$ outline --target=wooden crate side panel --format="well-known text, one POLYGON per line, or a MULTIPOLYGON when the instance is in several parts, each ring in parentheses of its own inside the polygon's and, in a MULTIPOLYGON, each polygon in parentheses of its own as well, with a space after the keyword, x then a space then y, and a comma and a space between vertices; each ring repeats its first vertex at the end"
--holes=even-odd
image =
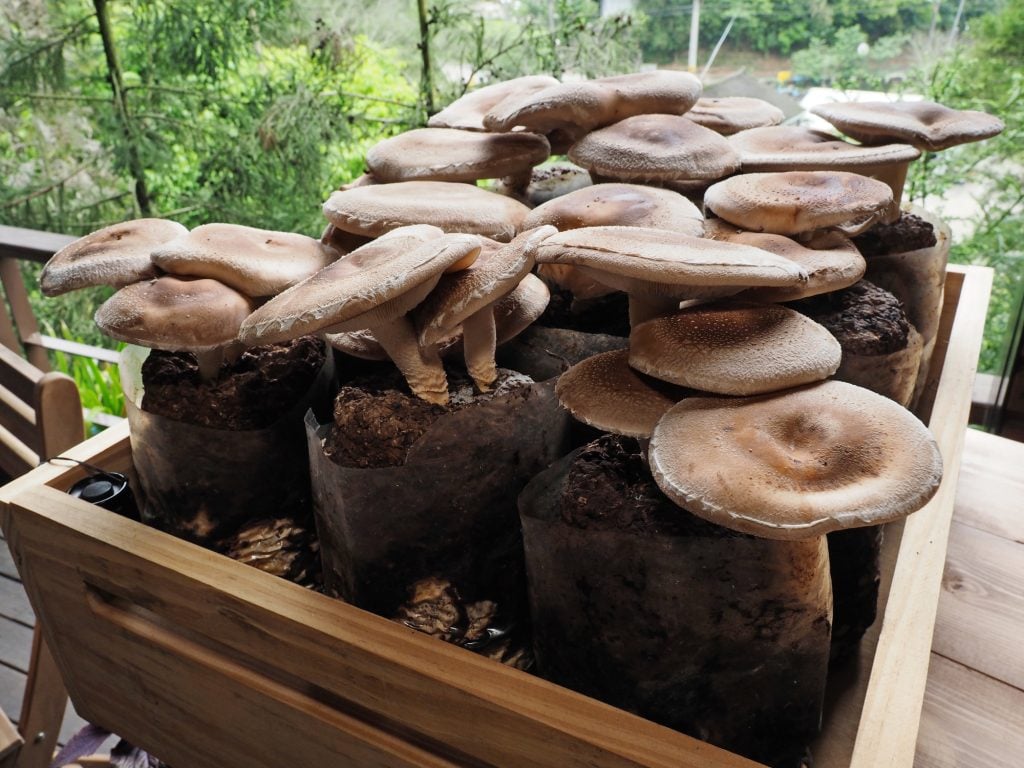
MULTIPOLYGON (((281 751, 392 746, 384 765, 443 765, 446 758, 465 765, 596 766, 661 766, 677 768, 750 768, 754 763, 545 682, 420 635, 410 630, 79 502, 49 487, 27 488, 10 502, 9 541, 22 563, 26 586, 43 622, 74 701, 83 715, 115 729, 174 763, 193 766, 281 766, 281 751), (159 741, 165 727, 182 739, 183 720, 203 734, 203 755, 166 751, 189 747, 159 741), (391 759, 402 742, 417 745, 415 756, 391 759), (288 723, 266 734, 266 722, 288 723)), ((291 764, 325 764, 312 758, 291 764)))

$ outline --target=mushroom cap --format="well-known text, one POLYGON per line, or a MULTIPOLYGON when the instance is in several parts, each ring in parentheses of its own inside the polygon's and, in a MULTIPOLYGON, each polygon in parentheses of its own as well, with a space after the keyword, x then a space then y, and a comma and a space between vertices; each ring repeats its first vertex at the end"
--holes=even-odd
POLYGON ((237 338, 240 325, 256 306, 253 300, 216 280, 205 278, 182 278, 166 275, 155 279, 135 283, 122 288, 97 309, 94 321, 103 332, 115 339, 155 349, 201 352, 234 342, 237 338))
POLYGON ((785 285, 806 280, 806 273, 794 263, 770 253, 742 245, 718 242, 671 231, 633 227, 589 227, 561 232, 546 239, 538 249, 538 263, 573 264, 588 272, 596 279, 621 290, 684 298, 696 297, 702 288, 726 288, 735 291, 758 285, 785 285))
POLYGON ((548 87, 559 85, 559 81, 554 77, 543 75, 530 75, 499 82, 469 91, 429 118, 427 125, 432 128, 450 128, 473 131, 485 131, 484 115, 497 104, 509 97, 524 97, 548 87))
POLYGON ((147 218, 122 222, 100 229, 74 241, 56 252, 45 265, 40 276, 40 289, 45 296, 55 296, 85 287, 104 285, 119 287, 155 277, 159 271, 150 259, 151 249, 188 232, 187 228, 177 222, 161 219, 147 218))
POLYGON ((527 95, 510 97, 497 104, 485 115, 484 124, 490 131, 507 131, 520 126, 537 133, 549 133, 556 130, 589 131, 635 115, 651 113, 682 114, 689 110, 700 96, 702 86, 696 77, 688 73, 665 70, 624 75, 576 83, 563 83, 527 95))
POLYGON ((834 530, 880 524, 905 516, 923 506, 937 490, 942 474, 942 459, 931 433, 915 416, 892 400, 859 387, 836 381, 827 381, 793 390, 750 398, 688 398, 669 410, 655 428, 648 451, 652 475, 662 491, 685 510, 725 527, 766 538, 801 539, 816 537, 834 530))
POLYGON ((723 136, 728 136, 747 129, 780 124, 785 116, 781 109, 761 99, 749 97, 733 96, 731 97, 701 97, 685 115, 688 119, 723 136))
POLYGON ((548 158, 551 149, 545 136, 522 131, 503 133, 482 133, 449 128, 422 128, 408 131, 380 142, 371 148, 366 155, 367 166, 375 178, 384 183, 415 180, 428 180, 462 182, 521 175, 548 158))
POLYGON ((806 283, 789 287, 758 287, 743 291, 737 298, 761 302, 784 302, 841 289, 852 285, 862 278, 866 269, 866 261, 850 238, 837 231, 826 231, 815 233, 803 243, 784 236, 765 233, 748 232, 737 228, 720 219, 711 219, 706 224, 704 236, 710 239, 744 244, 777 254, 798 264, 808 272, 808 279, 806 283))
POLYGON ((851 235, 864 231, 884 217, 893 204, 893 192, 886 183, 857 174, 837 171, 790 171, 792 172, 742 174, 716 183, 705 192, 705 207, 727 221, 746 230, 788 235, 804 233, 819 229, 834 228, 851 235))
POLYGON ((493 193, 469 184, 437 181, 408 181, 389 184, 372 185, 334 192, 323 205, 324 216, 335 226, 347 232, 376 237, 399 227, 424 223, 434 225, 447 232, 477 234, 504 242, 511 240, 529 211, 525 205, 509 197, 493 193))
POLYGON ((152 261, 166 272, 180 276, 203 277, 215 279, 249 296, 260 297, 275 295, 306 278, 338 258, 340 252, 318 240, 300 234, 271 231, 233 224, 213 223, 200 226, 154 249, 152 253, 152 261))
POLYGON ((939 151, 959 144, 987 139, 1002 132, 1006 126, 999 118, 980 111, 956 110, 931 101, 901 102, 881 102, 854 102, 821 105, 812 109, 812 113, 824 119, 848 136, 867 145, 896 140, 905 142, 926 151, 939 151))
POLYGON ((841 346, 827 329, 794 310, 777 305, 735 301, 720 301, 686 308, 674 314, 646 321, 634 327, 630 333, 629 364, 636 370, 664 381, 712 393, 743 396, 767 393, 822 380, 835 373, 841 362, 841 346))
POLYGON ((242 341, 250 345, 273 343, 330 328, 332 332, 372 327, 403 315, 423 299, 447 267, 481 249, 480 239, 472 235, 445 235, 435 237, 416 228, 410 233, 394 232, 348 254, 312 276, 275 297, 255 311, 244 323, 239 334, 242 341))
POLYGON ((600 176, 630 181, 709 180, 723 178, 740 168, 740 158, 724 137, 681 116, 668 114, 641 114, 589 133, 572 146, 568 154, 574 162, 600 176))
POLYGON ((484 240, 478 257, 472 265, 461 271, 443 276, 427 297, 416 309, 415 317, 421 345, 436 343, 451 335, 468 317, 482 310, 513 290, 531 270, 534 265, 538 246, 544 239, 557 231, 554 227, 547 225, 518 234, 510 243, 505 244, 484 240))
POLYGON ((577 420, 601 430, 631 437, 648 438, 661 417, 676 403, 692 393, 682 389, 647 379, 636 372, 628 363, 629 350, 623 349, 597 354, 574 365, 560 375, 556 385, 556 392, 561 403, 577 420))
POLYGON ((546 224, 553 225, 559 230, 599 226, 630 226, 681 231, 696 236, 703 234, 703 215, 691 201, 677 192, 642 185, 607 183, 585 187, 556 198, 536 207, 524 220, 522 226, 526 229, 546 224))
POLYGON ((740 158, 744 173, 779 171, 790 171, 875 169, 879 166, 909 163, 920 156, 920 150, 905 143, 895 143, 870 147, 846 142, 827 133, 801 126, 779 125, 744 130, 729 137, 728 141, 740 158))

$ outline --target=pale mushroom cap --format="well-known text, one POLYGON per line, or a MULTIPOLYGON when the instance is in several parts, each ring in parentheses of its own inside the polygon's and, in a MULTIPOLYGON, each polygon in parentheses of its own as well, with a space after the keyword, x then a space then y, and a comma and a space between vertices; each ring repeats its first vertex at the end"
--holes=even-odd
POLYGON ((934 102, 923 101, 919 102, 858 102, 830 104, 815 107, 810 111, 829 122, 846 135, 867 145, 896 140, 906 142, 924 150, 939 151, 959 144, 987 139, 1002 132, 1006 125, 998 118, 983 112, 967 110, 956 110, 934 102))
POLYGON ((847 383, 828 381, 794 390, 751 398, 688 398, 669 410, 655 428, 648 451, 652 475, 663 492, 687 511, 728 528, 767 538, 801 539, 819 536, 834 530, 880 524, 905 516, 923 506, 936 492, 942 475, 942 459, 931 433, 915 416, 888 398, 847 383))
POLYGON ((586 135, 569 150, 569 157, 579 165, 600 176, 630 181, 708 180, 721 178, 739 169, 741 159, 724 137, 681 116, 665 114, 643 114, 628 118, 586 135))
POLYGON ((577 363, 561 374, 556 385, 556 392, 561 403, 577 420, 601 430, 631 437, 648 438, 661 417, 676 403, 690 393, 665 385, 658 386, 638 374, 628 364, 628 350, 623 349, 598 354, 577 363))
POLYGON ((515 288, 531 270, 535 262, 537 249, 542 241, 557 231, 553 226, 544 226, 521 233, 508 244, 482 240, 482 248, 476 261, 467 269, 442 277, 430 294, 417 308, 415 314, 421 345, 435 343, 452 334, 459 325, 470 316, 492 304, 515 288))
POLYGON ((366 153, 366 163, 375 178, 382 182, 393 182, 419 180, 462 182, 521 175, 548 158, 550 149, 547 139, 541 135, 520 131, 508 133, 481 133, 448 128, 423 128, 408 131, 378 143, 366 153))
POLYGON ((420 292, 432 289, 446 268, 480 248, 480 238, 473 235, 446 235, 425 240, 419 235, 401 236, 393 235, 365 245, 270 300, 251 315, 242 326, 239 336, 247 345, 267 344, 294 338, 329 328, 333 331, 372 328, 375 323, 388 321, 406 313, 422 299, 420 292), (334 327, 351 321, 363 323, 349 328, 334 327), (417 297, 411 306, 402 298, 407 294, 417 297))
POLYGON ((780 171, 789 171, 874 169, 883 165, 906 164, 920 156, 920 150, 906 143, 895 143, 870 147, 850 143, 823 132, 800 126, 779 125, 746 130, 729 137, 728 141, 739 157, 744 173, 780 171))
POLYGON ((417 224, 432 224, 447 232, 477 234, 504 242, 511 241, 529 210, 525 205, 509 197, 496 194, 468 184, 436 181, 411 181, 369 186, 334 192, 323 206, 324 215, 335 226, 345 231, 375 237, 399 227, 417 224))
MULTIPOLYGON (((600 274, 601 281, 619 289, 675 295, 674 287, 748 287, 758 285, 785 285, 806 280, 806 273, 794 263, 770 253, 742 245, 717 242, 672 231, 630 227, 592 227, 559 232, 541 243, 537 258, 539 263, 573 264, 600 274)), ((685 290, 679 296, 690 297, 685 290)))
POLYGON ((272 296, 310 276, 339 257, 340 252, 318 240, 300 234, 271 231, 233 224, 213 223, 200 226, 154 249, 152 253, 152 261, 166 272, 180 276, 203 277, 215 279, 251 297, 272 296))
POLYGON ((519 126, 538 133, 547 133, 560 129, 589 131, 635 115, 653 113, 682 114, 689 110, 700 96, 702 86, 696 77, 688 73, 666 70, 609 77, 580 83, 562 83, 525 96, 508 98, 493 107, 483 119, 488 131, 508 131, 519 126))
POLYGON ((757 98, 737 96, 733 97, 701 97, 686 114, 686 118, 725 137, 747 129, 780 124, 785 117, 782 110, 766 101, 757 98))
POLYGON ((40 276, 40 288, 45 296, 55 296, 85 287, 104 285, 119 287, 155 277, 159 272, 149 257, 152 249, 187 232, 187 228, 174 221, 149 218, 122 222, 103 228, 76 240, 58 251, 49 259, 40 276))
POLYGON ((543 75, 529 75, 488 85, 466 93, 436 114, 430 117, 427 124, 432 128, 443 127, 474 131, 485 131, 484 115, 497 104, 509 97, 524 97, 548 87, 559 85, 559 81, 554 77, 543 75))
POLYGON ((818 229, 834 228, 851 235, 864 231, 883 217, 893 204, 892 189, 883 182, 853 173, 833 171, 794 171, 775 173, 744 174, 720 181, 708 188, 705 194, 705 207, 727 221, 746 230, 788 235, 805 233, 818 229))
POLYGON ((556 198, 537 207, 524 219, 522 226, 526 229, 547 224, 553 225, 560 231, 584 227, 607 226, 630 226, 681 231, 698 237, 703 233, 703 215, 693 203, 677 192, 642 185, 607 183, 589 186, 556 198))
POLYGON ((721 301, 687 308, 673 314, 644 322, 634 327, 630 333, 629 364, 640 372, 664 381, 712 393, 743 396, 767 393, 822 380, 835 373, 841 362, 841 346, 827 329, 794 310, 777 305, 732 301, 721 301))
POLYGON ((837 290, 852 285, 862 278, 866 269, 866 262, 850 238, 837 231, 826 231, 815 234, 802 243, 781 235, 749 232, 736 228, 719 218, 707 221, 704 236, 710 239, 749 245, 778 255, 797 263, 807 271, 808 279, 805 284, 786 287, 762 287, 748 289, 736 297, 759 302, 784 302, 837 290))
POLYGON ((199 352, 228 344, 236 340, 240 325, 256 306, 252 299, 213 279, 180 278, 168 275, 123 287, 99 307, 95 314, 95 322, 103 332, 115 339, 155 349, 199 352))

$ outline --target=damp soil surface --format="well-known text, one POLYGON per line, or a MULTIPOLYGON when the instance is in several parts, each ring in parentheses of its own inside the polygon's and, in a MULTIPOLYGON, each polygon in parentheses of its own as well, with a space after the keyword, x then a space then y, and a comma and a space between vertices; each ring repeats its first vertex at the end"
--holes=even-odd
POLYGON ((936 246, 937 240, 932 225, 922 218, 904 211, 896 222, 889 224, 880 224, 852 239, 863 256, 867 258, 874 256, 905 252, 936 246))
POLYGON ((144 391, 142 410, 178 421, 224 430, 253 430, 268 427, 291 408, 309 391, 325 361, 325 344, 315 337, 309 336, 279 344, 249 348, 233 363, 223 365, 216 380, 202 381, 193 353, 153 350, 142 365, 144 391))
POLYGON ((636 439, 606 434, 584 447, 573 463, 568 473, 561 502, 561 519, 572 527, 583 529, 621 531, 636 535, 701 536, 719 538, 746 537, 741 534, 703 520, 689 513, 667 498, 656 486, 636 439))
POLYGON ((862 355, 884 355, 906 349, 910 325, 902 303, 891 293, 866 280, 862 280, 848 288, 791 302, 789 306, 826 327, 839 342, 844 353, 862 355))
POLYGON ((575 301, 571 292, 549 284, 550 298, 548 306, 535 324, 541 326, 624 337, 628 337, 630 332, 628 305, 628 295, 619 291, 600 297, 583 301, 575 301))

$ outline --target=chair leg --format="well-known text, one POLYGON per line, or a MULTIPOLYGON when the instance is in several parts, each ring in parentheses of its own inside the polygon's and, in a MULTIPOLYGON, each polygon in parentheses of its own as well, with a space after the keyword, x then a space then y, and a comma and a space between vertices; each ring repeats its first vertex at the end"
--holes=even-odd
POLYGON ((19 725, 19 730, 25 743, 21 748, 15 768, 47 768, 51 762, 58 739, 68 699, 58 668, 41 634, 37 623, 33 636, 33 645, 19 725))

